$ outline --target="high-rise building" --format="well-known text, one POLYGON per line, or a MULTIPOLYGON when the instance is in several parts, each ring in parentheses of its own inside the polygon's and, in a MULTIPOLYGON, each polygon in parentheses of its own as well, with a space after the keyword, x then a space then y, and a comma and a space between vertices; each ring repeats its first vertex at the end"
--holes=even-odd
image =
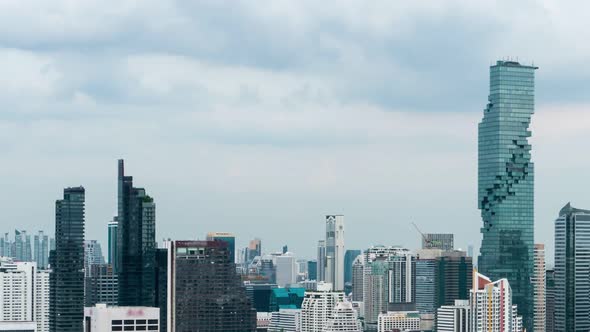
POLYGON ((247 252, 245 260, 248 263, 252 261, 256 256, 262 256, 262 253, 261 240, 257 238, 254 239, 250 241, 246 252, 247 252))
POLYGON ((149 331, 162 332, 158 330, 159 324, 159 308, 147 307, 111 307, 104 304, 97 304, 96 306, 84 308, 84 332, 100 332, 123 331, 149 331))
POLYGON ((160 328, 159 332, 167 332, 168 303, 168 248, 158 248, 156 251, 156 293, 155 306, 160 308, 160 328))
POLYGON ((37 290, 38 282, 41 287, 46 286, 43 282, 47 274, 38 272, 36 268, 36 263, 32 262, 16 262, 10 258, 4 257, 0 262, 0 321, 33 321, 47 313, 48 306, 48 302, 40 302, 44 299, 47 300, 47 294, 43 294, 43 290, 48 290, 47 287, 37 290), (40 303, 40 307, 36 306, 40 303))
POLYGON ((333 284, 333 290, 339 291, 344 290, 344 216, 340 215, 328 215, 326 218, 326 262, 325 281, 333 284))
POLYGON ((105 264, 105 260, 102 251, 100 243, 95 240, 88 240, 84 242, 84 263, 85 275, 88 275, 92 265, 96 265, 105 264))
POLYGON ((272 312, 271 321, 268 328, 268 332, 301 332, 301 309, 281 309, 276 312, 272 312))
POLYGON ((317 273, 317 269, 318 269, 317 265, 317 260, 311 260, 307 262, 307 268, 308 272, 307 277, 308 280, 318 280, 317 273))
POLYGON ((295 258, 292 253, 286 253, 276 257, 276 284, 281 287, 287 287, 288 285, 296 283, 296 269, 295 258))
POLYGON ((246 294, 249 298, 254 308, 257 312, 271 312, 270 308, 271 294, 273 289, 277 288, 277 284, 263 283, 246 283, 245 286, 246 294))
POLYGON ((118 169, 118 228, 117 232, 118 240, 117 246, 118 251, 117 268, 119 287, 119 306, 156 306, 156 267, 155 212, 156 206, 153 199, 147 195, 145 189, 133 187, 133 177, 124 175, 124 160, 119 160, 118 169))
POLYGON ((235 265, 231 260, 227 243, 222 241, 174 241, 168 243, 168 306, 169 310, 167 332, 190 332, 194 331, 225 332, 254 332, 256 328, 256 313, 236 272, 235 265))
POLYGON ((324 328, 323 332, 362 332, 362 328, 357 313, 354 309, 351 302, 346 301, 337 303, 333 310, 332 317, 328 319, 324 328))
POLYGON ((364 269, 363 256, 359 254, 356 258, 353 263, 352 272, 352 300, 356 302, 363 302, 363 293, 364 273, 364 269))
POLYGON ((101 303, 111 306, 116 306, 118 303, 118 278, 111 265, 109 264, 90 264, 85 276, 85 307, 91 307, 101 303))
POLYGON ((4 322, 0 321, 0 331, 7 332, 37 332, 39 331, 35 328, 37 327, 35 322, 27 322, 23 321, 17 322, 4 322))
POLYGON ((401 331, 420 331, 420 324, 421 320, 419 312, 415 311, 389 311, 378 314, 378 319, 377 332, 401 331))
POLYGON ((437 268, 438 264, 436 259, 428 258, 420 258, 416 260, 416 292, 415 296, 416 300, 416 310, 421 314, 435 314, 437 307, 437 268))
POLYGON ((319 240, 318 243, 317 264, 318 269, 317 272, 317 281, 325 281, 326 275, 325 276, 326 266, 326 241, 324 240, 319 240))
POLYGON ((85 219, 85 191, 83 187, 65 188, 63 199, 56 201, 56 221, 55 236, 56 248, 50 252, 50 263, 52 271, 50 275, 50 294, 49 319, 51 332, 78 332, 82 330, 82 322, 84 318, 84 241, 85 219))
POLYGON ((555 223, 555 331, 563 332, 570 331, 590 331, 590 281, 589 277, 590 273, 590 210, 577 209, 568 204, 559 212, 559 216, 555 223))
POLYGON ((28 235, 26 231, 22 230, 22 231, 15 230, 15 245, 14 258, 19 261, 29 262, 33 260, 31 246, 31 240, 30 235, 28 235))
POLYGON ((361 255, 361 250, 354 250, 348 249, 350 250, 346 250, 344 260, 344 283, 352 283, 352 268, 354 260, 360 255, 361 255))
POLYGON ((437 258, 437 308, 443 305, 452 305, 455 300, 469 300, 469 290, 472 284, 472 269, 473 271, 472 257, 466 255, 464 251, 455 250, 443 252, 441 256, 437 258))
POLYGON ((306 291, 301 310, 302 322, 302 327, 301 332, 324 332, 324 329, 328 320, 332 319, 334 314, 334 309, 337 303, 344 301, 344 293, 340 291, 332 291, 332 285, 328 283, 323 284, 318 284, 318 291, 306 291))
POLYGON ((437 325, 436 332, 471 332, 470 325, 470 307, 469 300, 456 300, 454 305, 444 305, 437 309, 437 325))
POLYGON ((229 250, 230 254, 230 260, 235 263, 236 259, 235 250, 235 237, 236 236, 231 233, 225 232, 209 232, 206 238, 208 241, 212 241, 216 240, 226 242, 228 245, 229 250))
POLYGON ((507 279, 503 279, 493 282, 485 276, 474 271, 473 282, 473 287, 470 292, 470 310, 471 314, 470 321, 471 331, 502 332, 522 332, 522 318, 517 315, 517 306, 512 304, 512 291, 507 279))
POLYGON ((115 217, 114 220, 108 223, 108 244, 107 263, 112 265, 113 271, 117 274, 118 266, 117 256, 118 254, 118 224, 117 217, 115 217))
POLYGON ((50 294, 50 270, 37 270, 35 274, 34 303, 35 307, 33 311, 34 313, 34 320, 37 325, 37 332, 49 332, 49 316, 50 294))
POLYGON ((422 249, 433 249, 450 250, 454 250, 454 234, 428 233, 423 235, 422 240, 422 249))
POLYGON ((40 269, 46 269, 48 265, 49 251, 49 238, 46 234, 45 236, 43 231, 39 231, 37 235, 34 236, 34 253, 33 258, 36 263, 37 261, 37 267, 40 269))
POLYGON ((546 271, 546 301, 545 305, 546 311, 546 332, 555 332, 555 270, 551 269, 546 271))
POLYGON ((545 259, 545 248, 544 244, 534 244, 534 269, 532 281, 534 292, 534 332, 545 332, 546 324, 546 316, 545 277, 546 272, 545 259))
POLYGON ((529 126, 534 109, 534 73, 537 67, 523 65, 513 61, 498 61, 490 69, 490 88, 489 101, 484 111, 483 119, 479 125, 478 205, 483 221, 481 231, 483 235, 479 259, 479 270, 493 279, 507 278, 513 290, 513 298, 524 318, 525 326, 530 332, 533 328, 533 290, 530 282, 533 272, 534 216, 534 167, 531 157, 531 146, 527 139, 532 135, 529 126))

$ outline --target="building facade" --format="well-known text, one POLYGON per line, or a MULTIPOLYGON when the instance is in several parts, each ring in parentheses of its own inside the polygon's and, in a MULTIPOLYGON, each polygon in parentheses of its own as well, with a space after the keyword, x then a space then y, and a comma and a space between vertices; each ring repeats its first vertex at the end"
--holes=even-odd
POLYGON ((197 331, 220 332, 254 332, 256 328, 256 313, 236 272, 235 265, 231 260, 229 250, 226 243, 222 241, 174 241, 168 243, 168 311, 167 332, 190 332, 197 331))
POLYGON ((112 265, 113 271, 117 274, 118 263, 117 259, 118 255, 118 224, 117 217, 115 217, 114 220, 109 222, 107 226, 108 228, 108 242, 107 259, 107 263, 112 265))
POLYGON ((37 235, 34 236, 34 251, 33 258, 36 263, 37 261, 37 268, 42 269, 46 269, 48 265, 49 253, 49 236, 45 235, 43 231, 39 231, 37 235))
POLYGON ((364 274, 364 266, 362 254, 356 257, 353 263, 352 272, 352 301, 358 302, 363 301, 364 274))
POLYGON ((325 273, 326 269, 326 241, 324 240, 319 240, 318 242, 317 263, 317 281, 326 281, 325 277, 326 277, 325 273))
POLYGON ((281 287, 286 287, 292 284, 296 283, 296 277, 297 275, 295 258, 292 253, 288 252, 276 257, 276 284, 281 287))
POLYGON ((470 323, 470 305, 469 300, 456 300, 454 305, 444 305, 437 309, 436 325, 436 332, 471 332, 470 323))
POLYGON ((86 307, 84 310, 84 332, 101 332, 124 331, 148 331, 161 332, 159 328, 159 308, 149 307, 111 307, 104 304, 98 304, 93 307, 86 307))
POLYGON ((110 306, 114 306, 118 305, 118 278, 111 264, 92 264, 89 268, 91 269, 86 272, 85 281, 85 307, 91 307, 97 304, 106 304, 110 306))
POLYGON ((559 332, 574 331, 590 331, 590 277, 590 221, 590 210, 577 209, 568 204, 560 211, 558 218, 555 222, 555 323, 554 330, 559 332))
POLYGON ((532 281, 534 292, 534 332, 545 332, 546 326, 546 282, 545 278, 546 274, 545 255, 545 248, 544 244, 534 244, 534 269, 532 281))
POLYGON ((377 330, 378 332, 401 331, 420 331, 420 323, 421 321, 419 312, 415 311, 389 311, 384 313, 380 313, 378 319, 378 325, 377 330))
POLYGON ((235 263, 236 259, 235 240, 235 235, 231 233, 225 232, 209 232, 206 237, 207 241, 214 241, 216 240, 226 242, 228 246, 230 254, 230 260, 235 263))
POLYGON ((551 269, 546 271, 546 299, 545 303, 546 315, 546 326, 545 328, 546 332, 555 332, 555 270, 551 269))
POLYGON ((361 250, 346 250, 345 254, 344 263, 344 280, 345 286, 348 285, 350 286, 348 287, 352 287, 352 269, 353 263, 358 256, 361 255, 361 250))
POLYGON ((84 242, 85 220, 85 191, 83 187, 65 188, 63 199, 56 201, 56 222, 55 236, 56 248, 50 252, 50 262, 52 271, 50 275, 50 291, 49 320, 51 332, 79 332, 82 328, 82 322, 84 318, 84 242))
POLYGON ((303 301, 301 311, 302 327, 301 332, 324 332, 328 320, 332 319, 334 314, 334 309, 337 303, 344 301, 344 293, 340 291, 331 291, 331 284, 327 283, 325 284, 318 285, 318 291, 311 291, 305 292, 305 297, 303 301))
POLYGON ((450 250, 454 250, 454 234, 432 233, 426 233, 422 238, 422 249, 433 249, 450 250))
POLYGON ((481 211, 483 223, 481 230, 483 235, 478 266, 481 271, 493 279, 507 278, 514 291, 513 298, 523 316, 528 331, 533 329, 533 290, 530 282, 533 272, 534 216, 534 167, 531 157, 531 146, 528 140, 531 135, 529 127, 534 109, 534 73, 537 67, 523 65, 513 61, 498 61, 490 70, 490 92, 483 118, 479 125, 478 207, 481 211))
POLYGON ((341 291, 344 290, 344 221, 344 216, 340 215, 328 215, 326 218, 326 236, 325 267, 325 281, 333 284, 333 289, 341 291))
POLYGON ((362 327, 360 322, 358 318, 357 312, 355 311, 351 302, 340 302, 336 304, 333 310, 333 313, 331 318, 327 320, 326 325, 323 331, 326 332, 362 332, 362 327))
POLYGON ((301 332, 301 309, 281 309, 276 312, 272 312, 271 320, 268 328, 268 332, 301 332))

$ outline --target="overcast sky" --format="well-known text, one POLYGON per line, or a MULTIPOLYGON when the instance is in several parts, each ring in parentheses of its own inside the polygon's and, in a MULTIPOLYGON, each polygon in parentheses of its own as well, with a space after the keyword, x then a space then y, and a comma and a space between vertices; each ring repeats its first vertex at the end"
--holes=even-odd
POLYGON ((560 208, 569 201, 579 208, 590 208, 590 111, 590 49, 589 3, 584 1, 256 1, 78 1, 68 0, 40 1, 0 0, 0 173, 1 229, 54 230, 54 201, 61 197, 63 186, 86 186, 87 239, 99 239, 106 248, 106 224, 116 212, 116 159, 125 158, 127 172, 156 199, 158 238, 190 239, 203 238, 208 231, 234 231, 240 247, 253 237, 262 238, 264 251, 275 251, 285 244, 300 257, 315 257, 317 241, 324 236, 324 214, 345 214, 347 248, 359 249, 380 243, 419 247, 419 236, 409 223, 416 222, 424 232, 455 232, 457 247, 479 246, 481 220, 477 206, 477 126, 487 101, 489 65, 506 56, 541 68, 536 72, 536 112, 532 123, 536 200, 536 241, 548 244, 548 260, 552 261, 553 223, 560 208))

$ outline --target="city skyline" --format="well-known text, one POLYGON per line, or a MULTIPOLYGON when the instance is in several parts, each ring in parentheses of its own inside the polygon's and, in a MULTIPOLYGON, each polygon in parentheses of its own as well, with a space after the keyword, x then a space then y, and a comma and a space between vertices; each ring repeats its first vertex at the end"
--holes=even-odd
POLYGON ((324 214, 341 213, 347 218, 347 247, 360 248, 381 244, 418 248, 420 238, 409 225, 413 220, 425 233, 454 232, 456 247, 480 246, 479 215, 477 208, 477 127, 487 93, 487 67, 497 59, 518 58, 521 63, 539 65, 536 113, 532 122, 532 143, 536 167, 536 242, 547 244, 547 252, 553 252, 552 227, 555 212, 570 200, 574 206, 587 206, 590 196, 577 185, 590 165, 590 156, 581 153, 575 164, 555 157, 581 152, 590 136, 586 74, 582 61, 590 51, 579 47, 575 31, 585 30, 580 15, 588 4, 512 4, 453 2, 446 7, 417 4, 297 4, 259 8, 246 3, 235 4, 236 14, 230 22, 222 17, 229 4, 146 4, 140 9, 131 4, 116 6, 116 14, 91 1, 72 8, 59 1, 49 5, 36 4, 35 10, 17 10, 9 4, 0 4, 1 69, 14 79, 0 81, 0 97, 5 110, 0 113, 2 178, 6 180, 0 199, 9 202, 4 218, 18 222, 20 229, 52 231, 52 201, 65 186, 84 185, 87 190, 87 239, 97 239, 106 248, 106 224, 116 213, 112 161, 123 157, 134 175, 158 200, 158 239, 201 238, 208 231, 229 231, 236 234, 237 248, 256 236, 265 241, 265 250, 280 250, 285 241, 279 238, 285 224, 300 226, 291 230, 290 250, 301 257, 314 257, 324 214), (241 38, 244 25, 256 30, 258 38, 241 38), (72 24, 62 30, 49 16, 72 24), (107 30, 94 18, 112 20, 107 30), (308 239, 308 229, 318 229, 314 240, 308 239), (396 232, 372 232, 383 227, 396 232), (443 44, 449 34, 455 38, 443 44))

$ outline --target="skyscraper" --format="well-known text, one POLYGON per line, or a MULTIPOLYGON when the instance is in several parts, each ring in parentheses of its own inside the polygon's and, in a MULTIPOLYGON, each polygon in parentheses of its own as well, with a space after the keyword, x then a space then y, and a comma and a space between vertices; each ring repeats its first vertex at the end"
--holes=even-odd
POLYGON ((583 210, 574 208, 569 203, 559 211, 559 216, 555 223, 555 322, 554 331, 564 332, 575 331, 590 331, 590 210, 583 210))
POLYGON ((326 218, 326 260, 325 281, 331 283, 332 283, 334 291, 339 291, 344 290, 344 217, 341 215, 328 215, 326 218))
POLYGON ((319 240, 318 242, 317 263, 317 280, 320 281, 325 281, 326 259, 326 244, 325 240, 319 240))
POLYGON ((534 332, 545 332, 546 326, 546 304, 545 287, 546 289, 545 280, 546 273, 545 258, 545 248, 544 244, 534 244, 534 271, 532 281, 534 292, 534 332))
POLYGON ((118 169, 118 229, 117 233, 118 239, 118 254, 119 306, 155 306, 156 296, 156 266, 155 215, 155 204, 153 198, 147 195, 145 189, 133 187, 133 177, 124 175, 124 160, 119 160, 118 169))
POLYGON ((296 282, 296 269, 295 258, 292 253, 286 253, 276 257, 276 284, 281 287, 285 287, 296 282))
POLYGON ((19 231, 15 229, 15 249, 14 258, 19 261, 29 262, 33 260, 32 256, 31 243, 31 239, 25 230, 19 231))
POLYGON ((102 253, 102 249, 99 242, 96 240, 89 240, 84 242, 84 264, 85 272, 87 275, 90 271, 92 265, 106 264, 105 263, 104 257, 102 253))
POLYGON ((39 231, 37 235, 34 236, 34 261, 37 262, 37 267, 40 269, 46 269, 48 265, 49 249, 49 238, 46 234, 45 236, 43 231, 39 231))
POLYGON ((112 265, 114 273, 117 273, 118 267, 117 261, 118 249, 118 223, 115 216, 114 220, 108 223, 108 246, 107 259, 107 263, 112 265))
POLYGON ((51 332, 81 332, 84 315, 84 248, 85 210, 85 191, 83 187, 64 188, 64 199, 56 201, 56 221, 55 236, 56 248, 50 252, 50 262, 52 269, 50 276, 50 305, 49 320, 51 332))
POLYGON ((433 249, 450 250, 454 250, 454 236, 455 235, 451 234, 428 233, 423 235, 422 240, 422 249, 433 249))
POLYGON ((469 299, 469 290, 472 284, 472 272, 473 266, 472 261, 472 257, 467 256, 464 251, 455 250, 443 252, 441 256, 437 258, 438 265, 437 268, 437 307, 444 305, 452 305, 455 300, 465 300, 469 299))
POLYGON ((227 232, 209 232, 207 235, 206 239, 209 241, 215 241, 213 240, 223 241, 227 243, 230 254, 230 260, 235 263, 236 256, 235 253, 235 235, 232 234, 227 232))
POLYGON ((362 302, 363 300, 364 271, 364 266, 362 254, 356 257, 353 263, 352 272, 352 300, 362 302))
POLYGON ((546 271, 546 301, 545 305, 546 313, 546 332, 555 332, 555 270, 551 269, 546 271))
POLYGON ((360 255, 361 255, 361 250, 346 250, 344 260, 344 281, 345 285, 348 284, 352 287, 352 268, 354 260, 360 255))
POLYGON ((169 313, 168 332, 188 332, 197 331, 220 332, 254 332, 256 328, 256 313, 235 270, 235 264, 231 262, 227 243, 222 241, 173 241, 168 244, 168 307, 172 308, 169 313))
POLYGON ((306 291, 301 310, 302 325, 301 332, 323 332, 328 320, 332 319, 334 314, 334 309, 338 303, 344 301, 344 294, 345 293, 331 290, 331 284, 328 283, 324 284, 318 284, 318 291, 306 291))
POLYGON ((310 280, 318 280, 317 273, 318 275, 317 271, 318 267, 317 260, 311 260, 307 262, 308 267, 307 268, 308 272, 308 276, 307 279, 310 280))
POLYGON ((534 166, 531 160, 531 146, 527 139, 532 135, 529 126, 534 109, 534 72, 538 67, 526 66, 514 61, 498 61, 490 69, 490 88, 489 101, 484 111, 483 119, 479 125, 478 205, 483 221, 481 231, 483 235, 479 259, 479 269, 493 279, 507 278, 513 290, 513 299, 523 316, 525 326, 530 332, 533 328, 533 290, 530 282, 533 271, 534 218, 534 166))

